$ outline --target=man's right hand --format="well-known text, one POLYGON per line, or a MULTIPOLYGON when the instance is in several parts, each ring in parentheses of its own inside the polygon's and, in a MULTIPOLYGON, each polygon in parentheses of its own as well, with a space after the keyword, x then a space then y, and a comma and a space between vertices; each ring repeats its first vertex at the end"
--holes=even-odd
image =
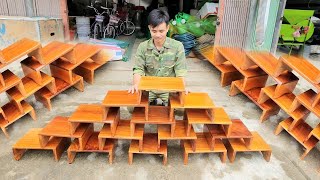
POLYGON ((136 92, 138 93, 138 85, 137 84, 132 86, 131 86, 128 91, 128 93, 132 93, 132 94, 136 92))

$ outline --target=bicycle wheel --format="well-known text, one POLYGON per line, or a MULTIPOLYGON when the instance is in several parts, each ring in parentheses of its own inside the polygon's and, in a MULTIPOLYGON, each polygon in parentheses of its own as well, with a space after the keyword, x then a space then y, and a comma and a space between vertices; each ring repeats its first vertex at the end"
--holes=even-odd
POLYGON ((105 28, 103 37, 106 38, 115 38, 116 34, 116 31, 114 27, 110 25, 109 26, 105 28))
POLYGON ((93 36, 94 39, 98 39, 100 35, 100 27, 98 23, 96 23, 94 27, 93 36))
POLYGON ((124 35, 129 35, 133 34, 135 30, 135 26, 133 22, 129 21, 126 21, 124 22, 125 28, 123 32, 124 35))
POLYGON ((123 32, 125 28, 125 24, 124 24, 123 20, 119 20, 118 25, 118 30, 117 35, 121 35, 123 32))

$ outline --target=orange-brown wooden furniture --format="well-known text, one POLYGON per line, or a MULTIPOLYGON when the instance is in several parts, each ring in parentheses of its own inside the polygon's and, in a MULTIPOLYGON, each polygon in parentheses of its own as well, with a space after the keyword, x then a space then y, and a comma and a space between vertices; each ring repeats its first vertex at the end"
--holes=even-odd
POLYGON ((27 150, 51 150, 53 151, 54 159, 58 162, 62 154, 66 149, 68 145, 69 143, 70 145, 70 140, 66 138, 58 137, 54 137, 49 140, 47 144, 43 147, 40 143, 40 141, 38 135, 42 130, 43 129, 40 128, 36 129, 30 129, 21 139, 20 138, 14 146, 13 144, 13 155, 15 160, 20 160, 27 150))
POLYGON ((270 147, 262 138, 257 132, 252 132, 253 137, 252 140, 252 144, 250 148, 247 148, 246 143, 244 140, 240 139, 232 139, 228 140, 227 145, 228 151, 228 155, 230 162, 234 162, 236 154, 239 152, 260 152, 262 153, 264 158, 266 161, 270 161, 270 159, 272 151, 270 147))
POLYGON ((21 64, 22 70, 25 76, 21 79, 9 70, 5 70, 0 73, 0 93, 6 92, 7 95, 10 101, 2 107, 0 107, 0 120, 1 128, 7 137, 9 137, 6 128, 11 124, 23 116, 28 113, 35 119, 35 112, 25 99, 32 95, 35 95, 36 99, 44 104, 49 110, 52 108, 51 99, 70 87, 74 87, 83 92, 84 88, 83 77, 75 74, 75 69, 88 60, 90 60, 97 64, 102 65, 109 61, 112 57, 113 53, 107 49, 105 49, 101 46, 96 45, 78 44, 74 45, 61 42, 54 41, 42 47, 40 43, 26 38, 24 38, 1 50, 0 51, 0 68, 3 68, 13 62, 22 59, 21 64), (45 66, 49 66, 51 74, 46 74, 41 71, 45 66))
POLYGON ((214 48, 213 46, 209 46, 200 50, 201 55, 206 59, 221 72, 221 79, 220 83, 222 87, 229 85, 234 81, 237 80, 242 79, 243 77, 239 71, 229 62, 225 62, 221 64, 216 64, 215 61, 214 48))
POLYGON ((74 140, 69 147, 67 151, 68 155, 68 162, 71 164, 73 162, 75 158, 77 153, 82 152, 91 152, 104 153, 108 153, 109 155, 109 156, 108 160, 111 165, 113 163, 115 147, 114 149, 114 140, 110 140, 106 141, 102 149, 99 148, 98 138, 99 132, 92 132, 86 144, 82 150, 80 149, 79 140, 77 139, 74 140))
POLYGON ((132 94, 124 91, 109 90, 101 104, 82 104, 72 113, 70 117, 64 117, 58 116, 37 133, 40 147, 43 148, 47 147, 51 139, 56 138, 74 138, 68 150, 68 159, 69 163, 73 162, 77 152, 96 152, 109 154, 109 163, 113 162, 116 145, 116 140, 123 139, 131 141, 128 153, 128 163, 132 164, 134 154, 157 154, 163 156, 163 165, 167 164, 168 160, 167 148, 167 141, 172 140, 180 140, 181 146, 183 150, 184 164, 188 163, 188 154, 193 153, 220 153, 221 162, 226 162, 227 152, 232 151, 241 151, 225 147, 224 141, 231 141, 235 140, 243 141, 246 151, 264 151, 265 144, 262 138, 256 139, 240 120, 231 120, 223 108, 216 107, 208 94, 195 92, 184 94, 184 88, 183 81, 179 78, 162 78, 150 77, 154 80, 158 80, 162 86, 157 85, 159 90, 171 92, 168 106, 150 106, 148 100, 148 91, 153 90, 154 82, 147 78, 142 78, 139 93, 132 94), (128 120, 121 119, 120 112, 120 107, 134 107, 131 118, 128 120), (145 133, 145 124, 152 124, 157 125, 156 131, 145 133), (176 120, 176 113, 175 109, 184 109, 185 113, 181 120, 176 120), (204 124, 204 128, 196 132, 193 126, 197 124, 204 124), (104 124, 100 130, 94 130, 93 127, 97 123, 104 124), (261 148, 259 142, 263 145, 261 148), (174 82, 178 82, 175 86, 174 82), (166 80, 169 80, 167 85, 166 80))

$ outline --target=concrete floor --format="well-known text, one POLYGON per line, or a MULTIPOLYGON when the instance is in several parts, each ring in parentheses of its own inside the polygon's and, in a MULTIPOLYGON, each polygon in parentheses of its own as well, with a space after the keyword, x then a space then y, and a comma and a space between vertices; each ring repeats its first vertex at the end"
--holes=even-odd
MULTIPOLYGON (((68 164, 65 152, 59 162, 55 162, 51 152, 41 151, 28 151, 20 161, 14 161, 11 146, 30 129, 44 127, 54 116, 68 116, 82 103, 101 103, 107 91, 126 89, 130 86, 132 79, 132 61, 126 62, 110 62, 96 72, 95 82, 93 85, 85 84, 85 92, 80 92, 72 88, 54 98, 51 112, 44 108, 41 103, 35 101, 34 96, 27 99, 35 107, 38 120, 34 122, 28 115, 22 118, 7 129, 11 136, 9 140, 0 132, 0 179, 104 179, 108 178, 119 179, 196 179, 235 179, 319 179, 320 159, 319 146, 310 152, 303 161, 299 158, 303 151, 301 145, 285 132, 276 137, 273 133, 277 124, 288 116, 282 111, 262 124, 258 121, 262 111, 246 97, 242 95, 228 97, 229 87, 223 87, 219 86, 220 76, 218 71, 206 61, 195 59, 188 59, 189 74, 186 78, 188 89, 194 92, 207 92, 213 100, 216 106, 224 107, 231 118, 240 118, 251 131, 257 131, 271 146, 273 151, 270 162, 266 162, 260 153, 239 153, 234 163, 221 163, 218 154, 199 154, 189 155, 189 165, 183 165, 182 152, 177 141, 170 141, 168 145, 168 166, 163 166, 161 157, 154 155, 135 155, 133 165, 128 165, 128 155, 129 141, 120 141, 116 153, 114 164, 108 165, 106 154, 88 153, 78 154, 73 164, 68 164)), ((295 94, 313 87, 303 79, 298 85, 295 94)), ((23 77, 20 64, 15 64, 9 67, 15 73, 23 77)), ((312 113, 306 121, 313 126, 320 122, 312 113)), ((3 92, 0 96, 2 106, 7 100, 3 92)), ((133 54, 141 40, 137 39, 133 47, 133 54)), ((319 57, 317 61, 310 61, 320 68, 319 57)), ((128 113, 123 109, 123 118, 128 118, 128 113)), ((148 131, 154 130, 155 126, 147 126, 148 131)), ((201 128, 197 126, 196 130, 201 128)))

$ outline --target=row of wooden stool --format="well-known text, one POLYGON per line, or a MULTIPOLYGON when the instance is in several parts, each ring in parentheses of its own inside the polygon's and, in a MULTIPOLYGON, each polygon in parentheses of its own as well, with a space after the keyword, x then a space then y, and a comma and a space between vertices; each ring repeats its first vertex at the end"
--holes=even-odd
POLYGON ((279 123, 278 127, 276 128, 275 133, 277 135, 284 129, 301 144, 306 149, 301 157, 303 159, 316 145, 320 138, 320 122, 316 127, 312 128, 305 120, 312 111, 319 119, 320 111, 319 107, 320 93, 310 89, 298 95, 292 93, 300 79, 292 72, 295 72, 305 79, 318 91, 320 86, 320 70, 313 65, 307 60, 301 57, 292 55, 283 55, 278 59, 268 52, 247 52, 238 48, 214 47, 209 47, 201 50, 201 54, 214 66, 222 72, 221 85, 231 85, 229 96, 233 96, 239 93, 243 93, 259 107, 262 109, 261 123, 269 118, 269 117, 278 113, 280 109, 287 113, 288 118, 279 123), (267 85, 266 82, 269 76, 273 79, 274 85, 267 85), (228 67, 228 71, 222 70, 221 66, 228 67), (227 74, 232 74, 232 78, 225 78, 227 74))
POLYGON ((80 91, 84 91, 84 86, 83 79, 92 84, 93 80, 94 71, 112 58, 113 52, 97 45, 79 44, 75 45, 54 41, 42 47, 40 43, 29 39, 24 38, 16 42, 4 49, 0 51, 0 68, 4 68, 11 63, 27 56, 21 63, 22 70, 25 76, 21 79, 9 70, 6 70, 0 73, 0 93, 5 92, 11 101, 0 108, 0 126, 5 135, 9 137, 6 128, 11 124, 25 115, 29 113, 34 120, 36 119, 35 112, 33 108, 25 99, 32 95, 46 107, 50 110, 52 109, 51 103, 51 99, 70 87, 74 87, 80 91), (48 65, 50 68, 51 75, 43 73, 42 69, 48 65))
POLYGON ((228 155, 230 162, 234 161, 237 152, 257 151, 262 153, 265 159, 269 162, 271 154, 271 148, 262 138, 257 132, 250 132, 240 119, 235 119, 231 120, 223 108, 216 107, 207 93, 192 93, 184 94, 185 90, 182 79, 178 78, 148 77, 142 77, 139 86, 139 93, 130 94, 126 91, 120 91, 116 90, 108 91, 104 99, 101 104, 82 104, 74 111, 70 117, 56 117, 42 129, 33 129, 18 141, 13 147, 14 159, 19 160, 25 151, 35 149, 53 150, 55 157, 60 157, 63 150, 67 148, 66 143, 72 141, 67 151, 69 164, 73 162, 77 152, 101 152, 109 154, 109 163, 113 162, 115 149, 117 140, 130 140, 130 146, 128 152, 128 158, 129 164, 132 164, 134 154, 158 154, 163 156, 163 164, 167 164, 167 141, 174 140, 179 140, 183 151, 184 164, 188 164, 188 155, 191 153, 219 153, 222 162, 226 161, 228 155), (148 92, 154 90, 155 88, 171 92, 168 106, 150 106, 148 100, 148 92), (120 118, 121 111, 120 107, 134 107, 130 120, 125 120, 120 118), (145 124, 153 124, 158 126, 156 132, 145 133, 145 124), (184 109, 182 120, 176 120, 175 113, 177 109, 184 109), (194 130, 193 126, 198 124, 204 125, 202 130, 198 132, 194 130), (37 138, 37 144, 28 144, 32 136, 37 138), (96 130, 93 126, 98 123, 103 124, 102 129, 96 130), (59 143, 53 143, 59 141, 59 143))

